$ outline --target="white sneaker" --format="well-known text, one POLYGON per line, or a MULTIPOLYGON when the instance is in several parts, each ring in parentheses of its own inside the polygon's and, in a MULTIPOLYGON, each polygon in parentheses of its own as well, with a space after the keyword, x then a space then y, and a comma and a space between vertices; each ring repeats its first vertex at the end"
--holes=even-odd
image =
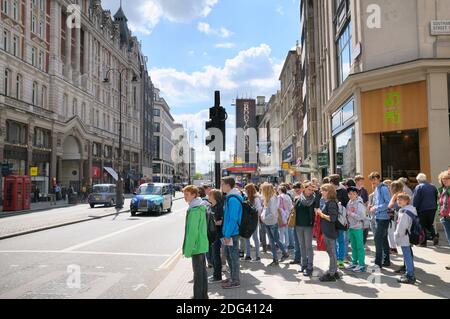
POLYGON ((362 273, 366 272, 366 267, 362 266, 358 266, 352 270, 354 271, 352 272, 358 273, 362 273))
POLYGON ((344 269, 348 270, 352 270, 358 267, 358 265, 356 264, 352 264, 348 266, 344 269))

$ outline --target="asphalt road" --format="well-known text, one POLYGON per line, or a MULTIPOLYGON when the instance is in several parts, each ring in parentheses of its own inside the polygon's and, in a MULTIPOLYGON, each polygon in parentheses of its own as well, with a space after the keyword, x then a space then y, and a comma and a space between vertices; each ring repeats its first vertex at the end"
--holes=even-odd
POLYGON ((126 299, 147 298, 152 291, 167 274, 179 257, 183 239, 185 215, 187 205, 182 199, 173 202, 173 212, 160 216, 146 214, 132 217, 128 212, 87 222, 52 229, 0 241, 0 299, 45 298, 55 299, 66 298, 122 298, 126 299))

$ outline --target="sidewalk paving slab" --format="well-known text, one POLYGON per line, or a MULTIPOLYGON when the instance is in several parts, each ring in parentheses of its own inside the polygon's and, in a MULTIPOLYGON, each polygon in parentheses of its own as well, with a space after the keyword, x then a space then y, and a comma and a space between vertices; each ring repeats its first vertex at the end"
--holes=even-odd
MULTIPOLYGON (((450 272, 444 268, 450 263, 450 246, 439 246, 426 248, 414 247, 416 273, 417 281, 416 285, 402 285, 397 282, 398 275, 393 272, 403 264, 402 255, 394 255, 392 259, 393 266, 382 270, 381 273, 371 274, 372 273, 358 274, 346 271, 341 271, 344 275, 342 279, 336 282, 326 283, 319 282, 318 276, 327 269, 329 261, 328 256, 325 252, 315 252, 315 270, 312 278, 307 278, 298 272, 299 265, 289 265, 289 260, 274 268, 266 267, 271 261, 271 255, 262 253, 262 262, 251 262, 241 261, 241 287, 229 290, 222 289, 220 283, 208 285, 209 298, 214 299, 355 299, 371 298, 394 299, 435 299, 450 298, 450 272), (380 283, 368 281, 379 277, 380 283)), ((182 257, 172 271, 150 295, 148 299, 189 299, 193 293, 193 277, 191 260, 186 258, 182 257)), ((374 252, 373 241, 369 241, 371 250, 366 257, 368 264, 374 259, 374 252)), ((212 269, 208 269, 208 276, 212 276, 212 269)))

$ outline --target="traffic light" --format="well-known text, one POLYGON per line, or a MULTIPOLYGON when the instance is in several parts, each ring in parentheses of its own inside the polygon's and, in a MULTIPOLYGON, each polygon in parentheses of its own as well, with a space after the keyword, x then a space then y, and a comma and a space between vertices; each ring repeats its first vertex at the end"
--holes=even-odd
POLYGON ((210 120, 206 122, 206 129, 209 135, 206 139, 206 146, 209 146, 210 151, 214 151, 218 150, 221 151, 225 151, 225 137, 226 131, 225 127, 227 116, 226 109, 220 106, 220 92, 216 91, 215 94, 215 106, 210 109, 210 120), (222 138, 220 141, 220 137, 222 138))

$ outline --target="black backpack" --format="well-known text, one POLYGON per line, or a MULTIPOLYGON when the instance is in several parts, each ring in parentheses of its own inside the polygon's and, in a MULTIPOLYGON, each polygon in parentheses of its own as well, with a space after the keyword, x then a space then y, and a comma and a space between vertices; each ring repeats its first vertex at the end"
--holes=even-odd
POLYGON ((209 212, 206 212, 207 224, 207 235, 209 243, 211 246, 216 240, 218 235, 216 223, 215 225, 215 219, 213 213, 209 212))
POLYGON ((412 219, 412 223, 411 228, 410 230, 406 232, 409 236, 409 238, 410 244, 414 245, 418 245, 424 240, 425 234, 425 233, 421 226, 420 222, 419 217, 415 215, 411 212, 405 209, 405 213, 412 219))
POLYGON ((239 200, 242 206, 242 217, 241 222, 239 225, 239 234, 242 238, 249 239, 257 229, 258 221, 259 218, 257 208, 247 200, 243 201, 236 195, 230 195, 227 199, 233 197, 239 200))

